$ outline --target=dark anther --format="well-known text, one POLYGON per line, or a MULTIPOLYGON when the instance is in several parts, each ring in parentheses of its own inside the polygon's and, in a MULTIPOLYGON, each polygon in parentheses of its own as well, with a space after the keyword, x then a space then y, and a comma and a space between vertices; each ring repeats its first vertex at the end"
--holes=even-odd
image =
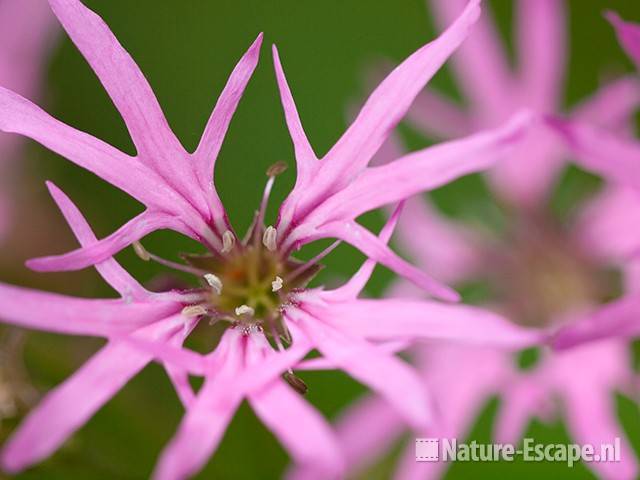
POLYGON ((300 378, 291 372, 287 372, 284 374, 284 378, 290 386, 294 388, 297 392, 303 395, 307 393, 308 388, 305 382, 300 378))
POLYGON ((268 177, 274 177, 279 175, 285 171, 288 167, 287 163, 283 161, 278 161, 272 165, 267 169, 266 173, 268 177))

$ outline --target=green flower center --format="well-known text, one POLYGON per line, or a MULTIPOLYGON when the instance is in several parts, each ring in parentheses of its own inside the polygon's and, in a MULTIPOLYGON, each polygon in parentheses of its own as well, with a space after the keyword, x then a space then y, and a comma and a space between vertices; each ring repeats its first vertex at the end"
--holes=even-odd
POLYGON ((494 265, 487 270, 495 272, 491 279, 499 300, 513 319, 520 324, 528 326, 547 326, 561 315, 607 301, 617 296, 619 280, 615 272, 603 268, 592 260, 560 226, 553 223, 529 219, 510 232, 505 242, 501 242, 488 256, 494 265))
POLYGON ((292 258, 283 258, 279 251, 271 251, 258 242, 254 242, 237 246, 222 256, 205 255, 201 256, 191 255, 183 255, 184 260, 194 268, 207 272, 203 277, 203 284, 207 289, 205 307, 215 316, 244 323, 266 323, 272 326, 280 316, 282 307, 289 302, 290 294, 303 288, 320 269, 319 265, 304 263, 292 258))

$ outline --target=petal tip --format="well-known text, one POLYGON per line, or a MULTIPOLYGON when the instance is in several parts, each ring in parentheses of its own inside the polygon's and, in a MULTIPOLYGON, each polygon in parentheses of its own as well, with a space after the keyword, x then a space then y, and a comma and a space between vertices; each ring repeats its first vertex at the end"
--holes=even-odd
POLYGON ((264 32, 260 32, 257 36, 253 43, 251 47, 252 50, 259 50, 261 47, 264 37, 264 32))
POLYGON ((621 25, 623 21, 621 17, 618 14, 618 13, 612 10, 605 10, 602 14, 604 17, 612 26, 617 27, 621 25))

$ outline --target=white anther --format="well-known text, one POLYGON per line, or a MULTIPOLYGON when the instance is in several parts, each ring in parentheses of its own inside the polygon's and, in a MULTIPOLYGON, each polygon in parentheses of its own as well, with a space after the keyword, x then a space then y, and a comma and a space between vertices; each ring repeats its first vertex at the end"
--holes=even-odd
POLYGON ((195 317, 207 314, 207 309, 201 305, 191 305, 183 308, 182 313, 183 316, 190 317, 195 317))
POLYGON ((136 241, 132 243, 134 250, 134 251, 138 257, 145 261, 149 261, 151 258, 150 254, 145 249, 140 242, 136 241))
POLYGON ((238 316, 245 315, 254 315, 255 311, 253 308, 247 305, 244 304, 240 306, 235 308, 235 314, 238 316))
POLYGON ((277 230, 272 226, 268 226, 265 231, 263 235, 263 243, 266 248, 270 251, 275 251, 277 248, 277 230))
POLYGON ((226 253, 230 252, 233 248, 235 244, 235 238, 234 234, 230 231, 226 230, 223 235, 222 237, 223 243, 222 253, 226 253))
POLYGON ((276 276, 274 281, 271 282, 272 288, 272 292, 276 292, 280 290, 283 286, 283 280, 281 277, 277 276, 276 276))
POLYGON ((223 284, 219 277, 211 273, 204 274, 204 278, 209 285, 213 288, 218 295, 220 295, 222 291, 223 285, 223 284))

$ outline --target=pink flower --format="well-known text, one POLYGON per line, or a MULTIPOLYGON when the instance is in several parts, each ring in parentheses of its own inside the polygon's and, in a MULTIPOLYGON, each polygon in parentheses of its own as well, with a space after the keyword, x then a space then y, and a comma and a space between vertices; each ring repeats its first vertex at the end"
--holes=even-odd
MULTIPOLYGON (((620 144, 617 136, 605 130, 625 128, 639 101, 636 78, 625 78, 609 84, 571 112, 570 120, 561 122, 571 134, 557 136, 548 128, 531 129, 522 149, 487 172, 496 195, 506 205, 504 215, 508 227, 502 235, 445 218, 420 198, 410 200, 398 228, 401 242, 417 264, 429 268, 439 280, 461 284, 478 279, 488 282, 494 294, 486 304, 520 324, 535 325, 553 330, 564 324, 578 327, 607 319, 608 328, 617 323, 630 330, 627 321, 640 315, 640 304, 637 299, 638 263, 628 258, 640 245, 640 234, 633 216, 640 206, 637 190, 611 184, 589 201, 570 226, 559 225, 547 208, 550 187, 560 171, 568 137, 577 133, 580 144, 599 149, 598 166, 613 171, 627 184, 636 183, 638 156, 624 155, 601 141, 604 135, 620 144), (624 295, 610 302, 612 281, 604 271, 613 264, 623 274, 624 295)), ((490 348, 463 348, 453 345, 415 347, 412 352, 426 386, 434 391, 434 401, 442 416, 439 423, 425 430, 414 430, 417 436, 466 438, 477 414, 491 396, 498 394, 503 399, 495 430, 498 442, 515 442, 524 435, 531 416, 547 420, 563 415, 572 438, 579 443, 601 444, 625 435, 617 421, 613 389, 632 395, 636 387, 626 342, 609 340, 559 352, 543 350, 537 363, 526 371, 516 367, 512 352, 490 348)), ((410 118, 428 134, 446 137, 460 135, 494 124, 525 105, 541 114, 557 114, 563 67, 564 19, 563 3, 555 0, 523 0, 518 6, 518 68, 512 72, 488 15, 482 16, 474 32, 453 57, 456 77, 470 104, 466 110, 430 90, 418 98, 410 118)), ((337 426, 350 471, 357 471, 384 453, 404 432, 408 425, 379 397, 370 396, 346 412, 337 426)), ((605 478, 636 478, 639 465, 627 441, 622 441, 621 462, 594 463, 587 465, 605 478)), ((436 478, 442 473, 443 463, 416 463, 414 445, 410 441, 395 478, 436 478)), ((462 1, 432 0, 433 6, 443 24, 460 10, 462 1)), ((395 295, 414 296, 423 294, 404 282, 394 288, 395 295)), ((386 159, 395 157, 397 145, 390 143, 383 154, 386 159)))
POLYGON ((640 70, 640 27, 637 23, 627 22, 623 20, 615 12, 609 11, 606 13, 606 17, 615 29, 619 42, 636 66, 640 70))
MULTIPOLYGON (((497 315, 475 308, 424 301, 381 300, 356 300, 375 265, 370 259, 345 286, 332 291, 292 289, 277 311, 281 318, 269 317, 276 312, 264 312, 264 320, 254 319, 258 304, 233 313, 219 310, 236 292, 222 293, 239 287, 228 282, 217 283, 205 274, 209 287, 180 292, 150 293, 138 284, 112 258, 95 265, 103 277, 123 297, 118 300, 89 300, 61 296, 0 284, 0 309, 4 321, 20 326, 68 334, 105 336, 110 342, 93 356, 75 375, 47 395, 6 444, 1 457, 3 468, 14 473, 48 456, 114 394, 155 357, 162 361, 187 411, 177 433, 161 457, 154 476, 159 479, 184 478, 197 472, 213 453, 240 402, 246 398, 264 423, 273 431, 300 465, 333 478, 342 470, 342 456, 332 432, 321 416, 281 379, 280 375, 300 392, 307 388, 291 371, 312 348, 317 348, 325 357, 320 361, 344 370, 385 397, 408 423, 423 429, 430 421, 429 398, 412 369, 391 354, 410 339, 419 338, 514 346, 528 345, 541 340, 539 333, 513 326, 497 315), (213 352, 205 356, 178 348, 200 319, 207 316, 217 321, 228 320, 230 326, 213 352), (204 387, 194 396, 188 381, 187 373, 205 376, 204 387), (270 330, 281 351, 275 352, 268 341, 264 330, 270 330), (291 347, 285 349, 279 337, 290 336, 291 347)), ((83 246, 97 242, 83 217, 64 194, 50 183, 49 189, 83 246)), ((398 217, 399 209, 381 235, 386 242, 398 217)), ((303 364, 301 368, 316 368, 313 360, 303 364)), ((192 262, 202 261, 203 257, 191 257, 192 262)), ((280 285, 286 292, 291 287, 280 285)))
MULTIPOLYGON (((170 129, 148 84, 134 62, 119 44, 102 20, 76 0, 50 0, 53 9, 70 36, 95 71, 125 120, 137 150, 137 156, 131 157, 98 140, 57 121, 32 104, 7 90, 0 90, 0 129, 26 135, 127 192, 146 206, 146 211, 95 245, 64 255, 31 260, 29 266, 37 270, 74 270, 101 261, 154 230, 169 228, 198 240, 214 252, 223 251, 225 236, 228 242, 236 239, 212 181, 214 164, 233 112, 257 62, 261 36, 253 44, 234 70, 214 109, 198 147, 194 153, 186 152, 170 129)), ((485 168, 505 154, 530 121, 527 115, 518 116, 502 127, 404 156, 391 166, 367 167, 368 162, 411 105, 414 98, 465 37, 479 14, 478 0, 472 0, 462 14, 439 38, 419 49, 389 75, 373 93, 350 128, 322 160, 318 160, 304 134, 274 46, 276 72, 286 118, 294 144, 298 173, 296 185, 280 209, 279 222, 269 231, 275 246, 286 255, 303 244, 322 238, 331 237, 346 241, 380 263, 405 276, 435 295, 453 300, 457 294, 401 259, 355 221, 359 215, 386 204, 392 204, 418 192, 437 187, 459 176, 485 168)))
MULTIPOLYGON (((587 237, 601 253, 607 256, 628 257, 630 282, 634 290, 638 282, 640 243, 636 232, 640 219, 635 218, 636 209, 631 207, 637 204, 640 190, 640 142, 629 137, 629 132, 624 136, 581 122, 550 118, 546 121, 562 136, 574 155, 584 167, 603 176, 615 184, 624 185, 617 191, 608 191, 593 208, 595 220, 586 233, 587 237), (606 240, 596 237, 606 235, 606 240)), ((581 343, 612 337, 632 338, 640 335, 640 317, 636 313, 640 307, 635 296, 615 303, 582 322, 570 325, 560 330, 555 336, 554 345, 559 348, 568 348, 581 343)), ((640 26, 622 20, 615 12, 607 12, 606 16, 615 29, 620 43, 634 62, 640 67, 640 26)))
MULTIPOLYGON (((53 18, 47 6, 41 0, 4 0, 0 5, 0 85, 12 89, 29 98, 38 94, 42 77, 42 68, 52 35, 53 18)), ((6 234, 11 215, 11 201, 6 194, 12 184, 11 178, 15 178, 15 166, 20 142, 14 137, 4 134, 0 139, 0 239, 6 234)))
MULTIPOLYGON (((565 13, 563 3, 555 0, 522 0, 516 12, 516 43, 518 55, 515 71, 510 67, 507 55, 487 15, 482 16, 474 29, 473 40, 464 42, 453 57, 451 62, 456 80, 469 103, 465 109, 433 90, 424 93, 416 102, 415 107, 409 114, 412 121, 426 132, 439 138, 457 137, 482 128, 489 128, 502 122, 515 111, 527 107, 540 114, 560 114, 565 61, 565 13)), ((561 159, 567 155, 563 140, 542 126, 530 130, 527 140, 523 142, 518 153, 491 169, 489 177, 497 194, 519 205, 537 205, 545 198, 564 163, 561 159)), ((635 76, 627 76, 609 83, 566 113, 570 120, 613 130, 628 128, 628 123, 640 100, 640 84, 635 76)), ((459 13, 464 4, 463 0, 444 1, 432 0, 431 5, 440 26, 444 26, 459 13)))
POLYGON ((540 341, 540 333, 509 324, 502 317, 476 308, 442 304, 431 301, 360 300, 356 298, 378 260, 433 293, 453 299, 456 294, 393 254, 386 244, 398 212, 378 238, 354 222, 360 214, 485 167, 506 154, 530 121, 527 115, 517 117, 506 126, 408 155, 395 162, 393 168, 365 166, 424 85, 462 40, 478 14, 478 0, 472 0, 463 14, 443 35, 408 58, 375 91, 350 129, 322 161, 317 160, 304 136, 276 54, 276 70, 287 121, 294 143, 298 172, 297 185, 283 206, 276 227, 263 225, 266 207, 279 165, 270 170, 263 200, 254 224, 242 242, 233 231, 212 182, 214 162, 233 113, 257 63, 261 35, 236 66, 215 107, 196 152, 186 153, 169 127, 146 80, 100 18, 76 0, 50 0, 54 12, 91 65, 124 118, 138 152, 133 158, 94 138, 61 123, 18 95, 0 88, 0 129, 29 136, 133 196, 148 207, 145 212, 102 241, 94 239, 77 211, 56 188, 51 191, 80 238, 82 248, 66 255, 35 260, 29 265, 40 270, 72 270, 94 264, 122 295, 123 300, 79 300, 2 285, 0 315, 11 323, 67 333, 101 335, 110 339, 106 355, 101 352, 68 383, 55 390, 9 443, 2 457, 6 468, 14 472, 47 456, 137 371, 154 358, 164 362, 188 411, 176 434, 160 458, 154 477, 161 479, 183 478, 198 471, 216 448, 238 404, 246 397, 260 418, 275 433, 298 463, 336 477, 342 468, 339 451, 325 422, 281 378, 300 392, 307 388, 292 370, 314 348, 320 352, 326 365, 343 370, 385 397, 414 428, 425 428, 431 416, 427 394, 412 368, 392 354, 409 340, 424 338, 519 347, 540 341), (290 256, 297 246, 324 237, 342 238, 372 257, 349 283, 335 291, 305 288, 318 269, 322 255, 304 264, 290 256), (140 257, 197 275, 201 286, 185 292, 154 294, 141 289, 110 257, 132 242, 140 257), (170 228, 200 241, 210 252, 204 256, 185 255, 186 265, 158 258, 135 241, 159 228, 170 228), (186 334, 203 318, 228 327, 218 345, 205 357, 179 347, 186 334), (186 373, 205 376, 205 385, 194 398, 186 380, 186 373), (119 356, 134 358, 118 363, 119 356))

